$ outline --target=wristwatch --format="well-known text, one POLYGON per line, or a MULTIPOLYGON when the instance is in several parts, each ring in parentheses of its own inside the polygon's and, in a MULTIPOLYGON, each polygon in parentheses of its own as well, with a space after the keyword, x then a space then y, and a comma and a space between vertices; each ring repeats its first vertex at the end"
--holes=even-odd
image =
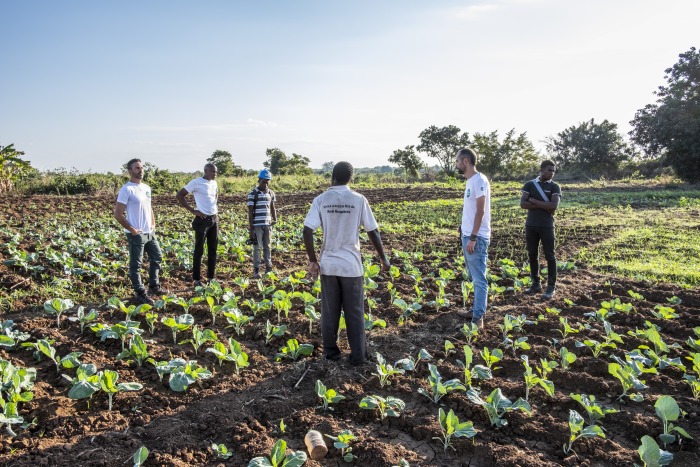
POLYGON ((471 234, 469 238, 470 241, 476 241, 477 239, 477 235, 473 234, 471 234))

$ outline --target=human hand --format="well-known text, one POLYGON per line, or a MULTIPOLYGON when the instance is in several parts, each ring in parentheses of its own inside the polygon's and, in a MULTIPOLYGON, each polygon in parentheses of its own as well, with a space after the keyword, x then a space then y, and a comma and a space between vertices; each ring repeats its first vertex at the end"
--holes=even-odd
POLYGON ((198 210, 194 210, 193 213, 196 216, 203 219, 204 218, 206 218, 206 215, 202 213, 202 212, 198 210))
POLYGON ((476 244, 476 241, 470 240, 467 242, 466 249, 467 253, 472 254, 474 253, 476 244))
POLYGON ((314 261, 310 261, 308 265, 307 272, 311 279, 315 281, 319 275, 320 273, 320 266, 318 262, 314 261))

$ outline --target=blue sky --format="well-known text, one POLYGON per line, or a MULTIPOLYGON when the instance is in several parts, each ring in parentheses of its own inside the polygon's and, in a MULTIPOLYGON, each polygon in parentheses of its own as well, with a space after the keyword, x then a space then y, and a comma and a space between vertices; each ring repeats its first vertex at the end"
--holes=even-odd
POLYGON ((663 83, 663 71, 675 63, 679 54, 697 44, 700 2, 692 0, 601 0, 366 1, 76 1, 0 0, 3 35, 0 43, 3 71, 0 75, 0 145, 14 144, 39 170, 74 167, 81 171, 115 171, 132 156, 175 171, 197 171, 215 149, 228 150, 243 168, 261 168, 267 147, 308 156, 314 168, 328 161, 348 160, 358 167, 385 165, 393 150, 418 143, 418 134, 430 125, 455 125, 468 132, 525 131, 540 149, 544 139, 589 118, 612 120, 625 134, 636 110, 653 101, 653 91, 663 83))

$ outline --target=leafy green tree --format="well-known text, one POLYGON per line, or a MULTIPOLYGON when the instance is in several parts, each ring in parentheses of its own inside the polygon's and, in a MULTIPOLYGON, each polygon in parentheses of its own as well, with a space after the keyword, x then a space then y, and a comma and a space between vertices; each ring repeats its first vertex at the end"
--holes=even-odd
POLYGON ((25 152, 15 150, 13 144, 6 146, 0 145, 0 194, 8 192, 12 190, 15 182, 27 176, 35 170, 31 167, 30 162, 24 160, 20 158, 25 152))
POLYGON ((321 169, 322 173, 326 174, 327 173, 332 173, 333 167, 334 169, 335 163, 332 161, 326 161, 328 162, 324 162, 321 169))
POLYGON ((632 159, 636 154, 633 148, 625 142, 618 130, 617 125, 606 120, 601 123, 597 123, 592 119, 566 129, 555 136, 547 138, 546 143, 547 151, 560 170, 591 176, 599 176, 614 173, 622 162, 632 159))
POLYGON ((215 150, 212 154, 206 161, 216 165, 219 175, 240 176, 244 174, 244 170, 233 162, 233 157, 228 151, 220 150, 215 150))
POLYGON ((506 133, 501 142, 497 130, 490 133, 474 133, 474 141, 472 145, 479 155, 478 164, 479 170, 491 177, 512 178, 521 178, 526 175, 537 172, 541 156, 527 136, 526 132, 517 135, 514 128, 506 133))
POLYGON ((418 174, 418 170, 423 167, 423 163, 415 151, 415 146, 411 145, 406 147, 403 149, 394 150, 393 154, 389 158, 389 162, 397 165, 405 170, 409 174, 415 178, 418 174))
POLYGON ((444 172, 453 172, 455 168, 454 165, 456 152, 462 148, 470 145, 470 138, 467 132, 462 133, 458 127, 451 125, 440 128, 433 125, 421 132, 419 138, 421 142, 417 147, 417 151, 425 153, 429 157, 438 159, 439 165, 444 172))
POLYGON ((689 51, 680 54, 678 62, 665 71, 666 86, 662 86, 654 93, 657 97, 656 103, 647 105, 636 112, 634 120, 630 122, 633 127, 631 134, 632 140, 643 147, 652 155, 664 155, 666 160, 684 180, 692 182, 700 181, 700 52, 694 46, 689 51))
POLYGON ((309 166, 310 160, 309 158, 293 153, 291 157, 288 157, 283 151, 278 148, 268 148, 266 151, 267 160, 262 164, 269 169, 274 175, 307 175, 313 172, 309 166))

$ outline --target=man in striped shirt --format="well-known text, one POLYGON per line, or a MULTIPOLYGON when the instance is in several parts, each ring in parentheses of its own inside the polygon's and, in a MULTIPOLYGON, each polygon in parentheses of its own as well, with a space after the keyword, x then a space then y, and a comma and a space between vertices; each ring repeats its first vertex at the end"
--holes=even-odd
POLYGON ((271 254, 270 252, 271 236, 271 226, 277 222, 277 216, 275 206, 276 195, 268 186, 272 178, 271 173, 268 169, 264 169, 259 173, 258 184, 248 195, 247 200, 250 237, 253 242, 254 248, 253 254, 254 278, 260 278, 260 250, 262 247, 265 264, 265 273, 272 272, 271 254))

